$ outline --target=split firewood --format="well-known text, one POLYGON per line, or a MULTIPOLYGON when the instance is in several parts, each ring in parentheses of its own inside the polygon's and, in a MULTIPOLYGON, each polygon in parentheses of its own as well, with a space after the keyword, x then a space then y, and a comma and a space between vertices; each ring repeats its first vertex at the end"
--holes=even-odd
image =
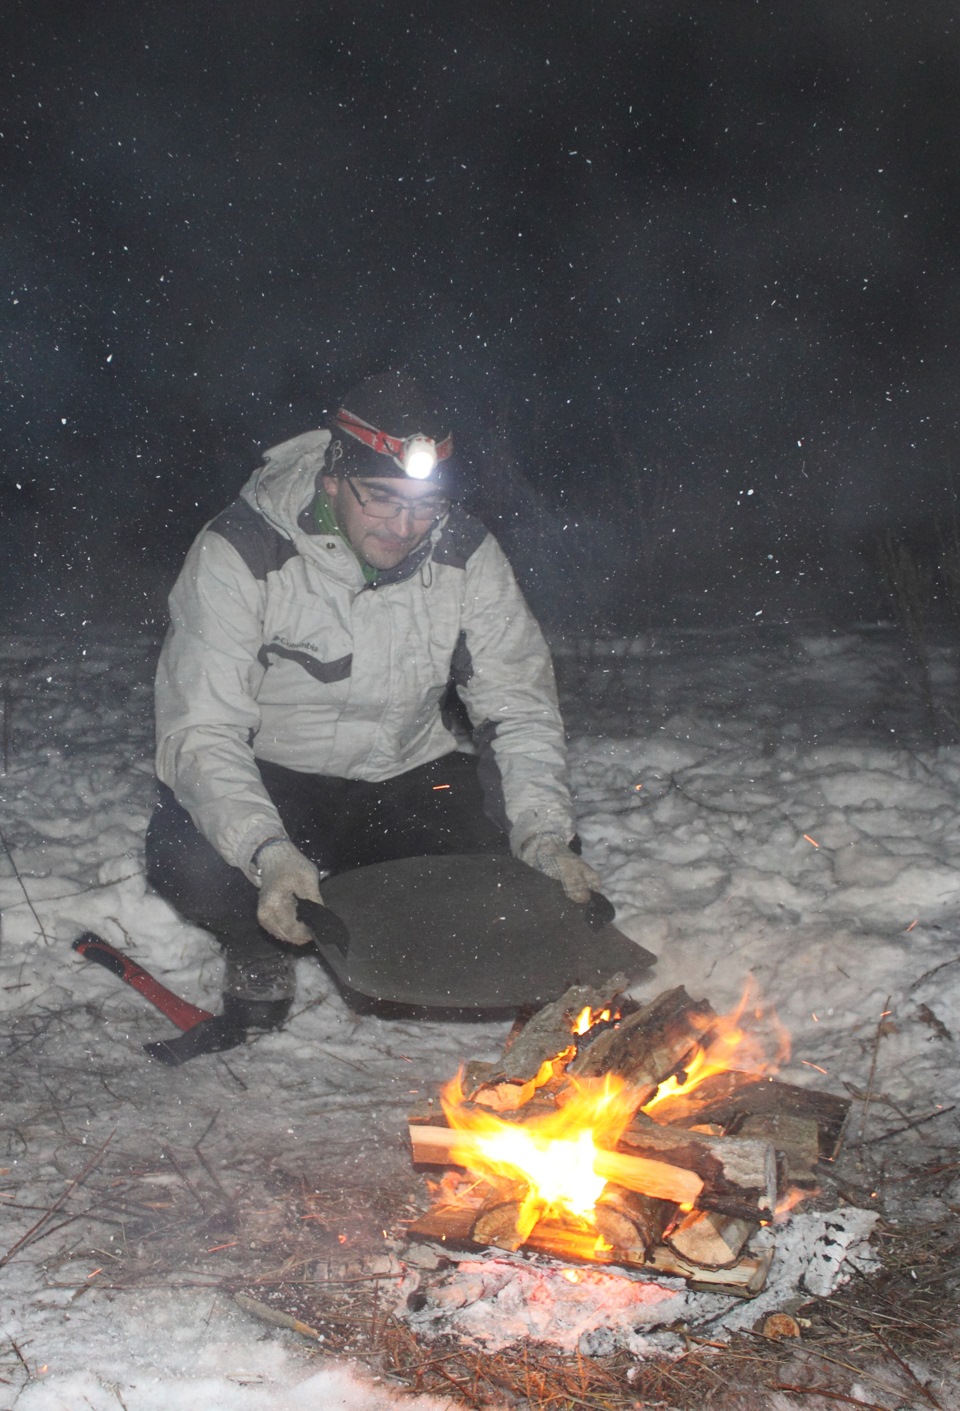
POLYGON ((536 1092, 534 1081, 516 1082, 504 1078, 501 1063, 479 1060, 472 1060, 464 1065, 460 1073, 460 1087, 464 1100, 477 1101, 483 1106, 495 1111, 514 1111, 525 1104, 536 1092))
MULTIPOLYGON (((560 1258, 566 1257, 603 1262, 612 1262, 603 1242, 587 1222, 551 1217, 536 1223, 526 1242, 528 1248, 536 1248, 560 1258), (544 1239, 539 1235, 541 1228, 548 1232, 544 1239)), ((482 1243, 476 1234, 477 1210, 460 1203, 436 1205, 413 1221, 408 1228, 408 1236, 452 1244, 482 1243)))
POLYGON ((659 1122, 687 1126, 709 1122, 719 1122, 728 1131, 738 1131, 744 1118, 775 1113, 817 1122, 819 1159, 829 1161, 835 1158, 840 1146, 851 1103, 849 1099, 815 1089, 804 1088, 777 1080, 731 1070, 708 1077, 691 1092, 680 1098, 668 1098, 657 1105, 656 1114, 659 1122))
POLYGON ((715 1293, 726 1293, 745 1298, 754 1298, 763 1290, 775 1252, 772 1245, 755 1253, 744 1254, 735 1264, 726 1269, 706 1271, 682 1257, 665 1245, 656 1247, 648 1261, 648 1267, 659 1272, 684 1277, 692 1290, 715 1293))
POLYGON ((537 1092, 534 1078, 526 1082, 513 1081, 505 1078, 500 1064, 484 1061, 472 1061, 463 1068, 460 1076, 461 1092, 465 1100, 475 1102, 494 1112, 513 1112, 524 1106, 537 1092))
MULTIPOLYGON (((428 1149, 431 1141, 430 1131, 450 1129, 448 1119, 439 1099, 428 1098, 422 1105, 408 1114, 408 1124, 411 1134, 411 1142, 415 1151, 428 1149), (413 1128, 417 1128, 417 1137, 413 1135, 413 1128)), ((555 1117, 557 1109, 552 1100, 535 1095, 517 1110, 508 1109, 498 1115, 501 1122, 520 1126, 533 1125, 542 1120, 555 1117)), ((478 1124, 476 1136, 484 1119, 490 1117, 492 1111, 484 1105, 474 1102, 462 1102, 457 1109, 467 1121, 472 1117, 478 1124)), ((413 1160, 419 1164, 439 1164, 427 1156, 419 1156, 415 1154, 413 1160)), ((450 1136, 441 1136, 436 1140, 442 1144, 441 1150, 446 1151, 450 1136)))
POLYGON ((529 1190, 528 1184, 524 1180, 503 1184, 495 1195, 482 1206, 472 1225, 469 1238, 478 1243, 492 1245, 514 1252, 525 1242, 537 1221, 539 1211, 533 1203, 526 1200, 529 1190))
POLYGON ((535 1222, 524 1219, 525 1209, 521 1201, 511 1201, 483 1208, 471 1229, 470 1237, 474 1242, 497 1247, 513 1252, 520 1248, 529 1235, 535 1222))
MULTIPOLYGON (((615 1253, 586 1228, 578 1228, 567 1222, 545 1219, 538 1222, 525 1243, 526 1248, 562 1259, 573 1259, 598 1264, 615 1264, 686 1278, 693 1288, 704 1291, 725 1293, 748 1298, 755 1296, 763 1289, 774 1253, 773 1247, 745 1254, 730 1268, 713 1271, 702 1270, 665 1245, 658 1245, 645 1255, 635 1256, 619 1251, 615 1253)), ((435 1206, 417 1218, 408 1229, 408 1236, 451 1246, 476 1243, 470 1234, 477 1211, 458 1205, 435 1206)))
MULTIPOLYGON (((556 1115, 556 1106, 551 1099, 545 1099, 536 1093, 517 1109, 507 1107, 497 1112, 502 1121, 523 1125, 533 1124, 542 1119, 556 1115)), ((422 1104, 408 1114, 409 1127, 448 1127, 448 1121, 440 1098, 427 1098, 422 1104)), ((489 1116, 494 1109, 474 1101, 466 1101, 457 1106, 467 1119, 472 1116, 479 1120, 489 1116)), ((424 1158, 426 1164, 432 1164, 424 1158)))
POLYGON ((471 1098, 477 1090, 495 1078, 499 1071, 497 1064, 482 1060, 471 1060, 463 1066, 460 1077, 461 1087, 463 1093, 466 1098, 471 1098))
MULTIPOLYGON (((617 1150, 597 1150, 593 1168, 600 1175, 627 1188, 661 1199, 750 1220, 769 1219, 777 1205, 777 1168, 774 1147, 761 1141, 702 1135, 683 1128, 662 1128, 643 1119, 633 1122, 620 1136, 617 1150)), ((471 1167, 471 1155, 482 1156, 481 1136, 477 1133, 446 1128, 442 1113, 426 1121, 411 1116, 408 1126, 414 1163, 440 1166, 450 1163, 452 1149, 459 1148, 463 1156, 459 1163, 471 1167)))
POLYGON ((747 1252, 729 1268, 711 1271, 699 1268, 663 1244, 657 1246, 644 1259, 636 1260, 598 1248, 592 1236, 568 1227, 561 1222, 545 1219, 538 1223, 525 1245, 528 1249, 552 1255, 561 1259, 578 1259, 601 1264, 616 1263, 628 1268, 641 1267, 648 1273, 652 1271, 685 1278, 694 1290, 729 1294, 745 1298, 755 1297, 764 1287, 774 1254, 773 1246, 755 1253, 747 1252))
POLYGON ((408 1226, 407 1234, 420 1239, 435 1240, 442 1242, 461 1243, 471 1241, 471 1234, 477 1214, 477 1210, 467 1204, 439 1204, 420 1215, 408 1226))
POLYGON ((574 1044, 573 1028, 579 1015, 586 1006, 597 1012, 607 1008, 630 982, 624 975, 613 976, 601 989, 580 985, 571 987, 558 999, 539 1010, 515 1037, 498 1065, 500 1080, 522 1084, 534 1079, 545 1062, 556 1057, 574 1044))
POLYGON ((450 1153, 454 1138, 459 1135, 446 1126, 446 1120, 442 1112, 435 1112, 426 1120, 421 1114, 413 1115, 407 1120, 414 1165, 447 1165, 450 1161, 450 1153))
POLYGON ((620 1150, 695 1172, 703 1181, 703 1190, 693 1203, 680 1196, 673 1197, 681 1204, 695 1203, 698 1207, 749 1220, 769 1219, 775 1210, 777 1199, 777 1166, 774 1148, 766 1142, 728 1137, 715 1137, 680 1128, 663 1128, 642 1119, 633 1121, 621 1135, 618 1144, 620 1150))
POLYGON ((692 1001, 682 985, 664 993, 582 1047, 567 1069, 568 1076, 575 1078, 600 1077, 612 1072, 637 1091, 639 1108, 652 1097, 660 1083, 688 1059, 718 1020, 707 1001, 692 1001))
POLYGON ((642 1233, 626 1214, 612 1206, 608 1207, 602 1205, 598 1202, 593 1214, 598 1233, 612 1253, 613 1257, 640 1263, 644 1258, 648 1247, 642 1233))
POLYGON ((683 1205, 693 1204, 701 1197, 704 1187, 703 1179, 694 1171, 629 1152, 598 1150, 594 1156, 593 1167, 595 1173, 630 1190, 683 1205))
POLYGON ((712 1211, 694 1211, 685 1216, 668 1234, 665 1243, 684 1259, 701 1268, 712 1270, 728 1268, 736 1263, 747 1241, 757 1228, 757 1223, 725 1216, 712 1211))
POLYGON ((527 1024, 536 1013, 537 1005, 522 1005, 516 1010, 514 1019, 502 1050, 504 1054, 509 1052, 516 1040, 527 1024))
POLYGON ((593 1219, 599 1233, 616 1255, 626 1255, 636 1261, 641 1261, 659 1242, 678 1209, 675 1203, 651 1197, 642 1193, 626 1190, 615 1184, 608 1182, 598 1198, 593 1213, 593 1219))
POLYGON ((817 1184, 816 1168, 819 1160, 819 1129, 815 1119, 774 1112, 749 1116, 737 1125, 736 1136, 740 1139, 758 1139, 770 1143, 782 1159, 780 1184, 782 1188, 788 1184, 806 1188, 817 1184))
POLYGON ((500 1114, 519 1113, 531 1102, 537 1091, 535 1081, 531 1079, 525 1083, 519 1083, 497 1077, 492 1081, 488 1081, 476 1086, 471 1093, 473 1102, 493 1112, 500 1114))

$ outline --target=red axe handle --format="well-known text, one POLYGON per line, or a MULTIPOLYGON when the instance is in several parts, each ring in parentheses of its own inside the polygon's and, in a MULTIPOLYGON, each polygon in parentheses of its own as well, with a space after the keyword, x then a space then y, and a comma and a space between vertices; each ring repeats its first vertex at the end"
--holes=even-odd
POLYGON ((184 1000, 163 985, 141 966, 92 932, 86 932, 72 943, 72 948, 85 957, 103 966, 141 994, 183 1031, 189 1030, 202 1021, 213 1017, 211 1013, 184 1000))

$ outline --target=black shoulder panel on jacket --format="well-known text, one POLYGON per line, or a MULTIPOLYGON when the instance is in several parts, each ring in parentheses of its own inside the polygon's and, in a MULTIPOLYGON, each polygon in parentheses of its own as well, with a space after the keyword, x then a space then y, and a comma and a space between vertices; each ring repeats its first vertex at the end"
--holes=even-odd
POLYGON ((238 499, 209 524, 208 529, 226 539, 238 553, 253 577, 263 582, 269 572, 278 570, 290 558, 298 554, 294 545, 274 528, 243 499, 238 499))
POLYGON ((471 555, 478 549, 488 533, 485 527, 477 520, 455 506, 451 510, 439 540, 433 551, 433 560, 437 563, 463 569, 471 555))

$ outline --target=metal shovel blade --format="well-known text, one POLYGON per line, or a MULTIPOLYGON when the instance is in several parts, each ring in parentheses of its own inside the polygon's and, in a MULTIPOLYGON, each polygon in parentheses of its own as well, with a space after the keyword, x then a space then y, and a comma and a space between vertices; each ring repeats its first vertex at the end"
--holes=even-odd
POLYGON ((343 988, 379 1002, 442 1009, 498 1009, 541 1004, 558 997, 573 983, 598 985, 621 973, 631 981, 655 963, 656 957, 632 941, 606 919, 614 912, 602 897, 583 907, 569 901, 558 884, 509 856, 483 854, 415 857, 378 864, 329 877, 320 887, 325 906, 301 902, 300 915, 316 934, 318 951, 343 988))

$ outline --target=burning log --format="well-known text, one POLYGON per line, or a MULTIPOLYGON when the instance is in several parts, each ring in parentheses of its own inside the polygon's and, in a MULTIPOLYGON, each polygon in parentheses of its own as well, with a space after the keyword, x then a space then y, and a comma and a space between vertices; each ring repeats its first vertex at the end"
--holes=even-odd
POLYGON ((600 1235, 613 1252, 614 1257, 626 1258, 633 1262, 642 1262, 660 1241, 677 1212, 677 1203, 651 1197, 643 1193, 626 1190, 615 1184, 608 1182, 598 1198, 593 1214, 594 1223, 600 1235))
MULTIPOLYGON (((774 1253, 773 1248, 746 1254, 727 1269, 707 1270, 687 1260, 666 1245, 660 1244, 644 1257, 634 1257, 621 1250, 614 1250, 595 1234, 566 1222, 547 1218, 539 1221, 524 1244, 524 1248, 558 1258, 585 1261, 602 1265, 618 1264, 628 1268, 642 1268, 646 1271, 686 1278, 693 1289, 751 1298, 762 1292, 774 1253)), ((409 1227, 409 1233, 416 1238, 436 1240, 453 1245, 471 1241, 475 1211, 462 1206, 446 1205, 436 1207, 422 1215, 409 1227)))
POLYGON ((488 1244, 511 1251, 517 1250, 526 1241, 536 1224, 539 1212, 536 1207, 528 1198, 530 1193, 528 1183, 518 1180, 509 1184, 503 1191, 483 1205, 470 1230, 470 1239, 479 1244, 488 1244))
MULTIPOLYGON (((693 1204, 701 1194, 705 1183, 694 1170, 630 1152, 596 1150, 593 1160, 593 1168, 596 1174, 627 1189, 681 1204, 693 1204)), ((409 1131, 414 1164, 467 1164, 482 1158, 482 1137, 474 1132, 410 1121, 409 1131)))
MULTIPOLYGON (((777 1195, 777 1170, 774 1149, 766 1142, 707 1136, 682 1129, 675 1131, 650 1124, 633 1124, 621 1136, 618 1150, 597 1150, 592 1163, 595 1173, 625 1189, 660 1200, 707 1209, 729 1216, 758 1222, 773 1216, 777 1195)), ((471 1164, 483 1156, 483 1137, 477 1132, 453 1129, 439 1124, 443 1119, 439 1115, 426 1121, 414 1116, 409 1119, 409 1133, 414 1164, 422 1165, 471 1164)))
MULTIPOLYGON (((770 1133, 769 1138, 780 1151, 797 1144, 798 1128, 790 1129, 789 1119, 816 1124, 817 1148, 813 1160, 833 1161, 839 1149, 850 1107, 850 1100, 814 1089, 803 1088, 774 1079, 730 1070, 707 1077, 694 1091, 677 1098, 666 1098, 657 1108, 657 1120, 685 1126, 719 1122, 727 1132, 736 1133, 748 1129, 751 1135, 770 1133), (784 1145, 776 1140, 780 1134, 784 1145)), ((808 1136, 803 1142, 805 1149, 811 1151, 808 1136)))
POLYGON ((464 1093, 475 1102, 492 1111, 501 1113, 518 1111, 528 1103, 536 1090, 535 1079, 520 1083, 504 1078, 497 1065, 483 1064, 484 1073, 478 1064, 464 1071, 464 1093))
POLYGON ((602 990, 580 985, 569 988, 562 996, 533 1015, 508 1045, 499 1063, 483 1067, 488 1069, 464 1074, 464 1094, 498 1110, 509 1110, 521 1104, 508 1100, 492 1102, 482 1095, 494 1088, 510 1085, 521 1089, 536 1078, 544 1064, 553 1062, 572 1050, 577 1019, 585 1010, 594 1015, 608 1009, 627 984, 625 976, 615 976, 602 990))
POLYGON ((717 1015, 706 1001, 692 1001, 681 985, 663 994, 583 1047, 566 1069, 571 1078, 600 1077, 613 1072, 637 1092, 637 1108, 653 1096, 663 1079, 677 1070, 700 1045, 717 1021, 717 1015))
POLYGON ((746 989, 737 1011, 722 1017, 678 986, 624 1017, 614 1011, 618 981, 602 992, 577 986, 515 1031, 497 1063, 472 1064, 408 1123, 415 1163, 465 1166, 475 1178, 412 1226, 411 1233, 447 1241, 459 1240, 682 1275, 695 1287, 753 1296, 762 1289, 774 1250, 752 1250, 750 1236, 772 1218, 786 1185, 810 1184, 816 1161, 836 1155, 849 1102, 756 1076, 771 1069, 770 1038, 779 1043, 773 1066, 790 1052, 787 1034, 746 989))

